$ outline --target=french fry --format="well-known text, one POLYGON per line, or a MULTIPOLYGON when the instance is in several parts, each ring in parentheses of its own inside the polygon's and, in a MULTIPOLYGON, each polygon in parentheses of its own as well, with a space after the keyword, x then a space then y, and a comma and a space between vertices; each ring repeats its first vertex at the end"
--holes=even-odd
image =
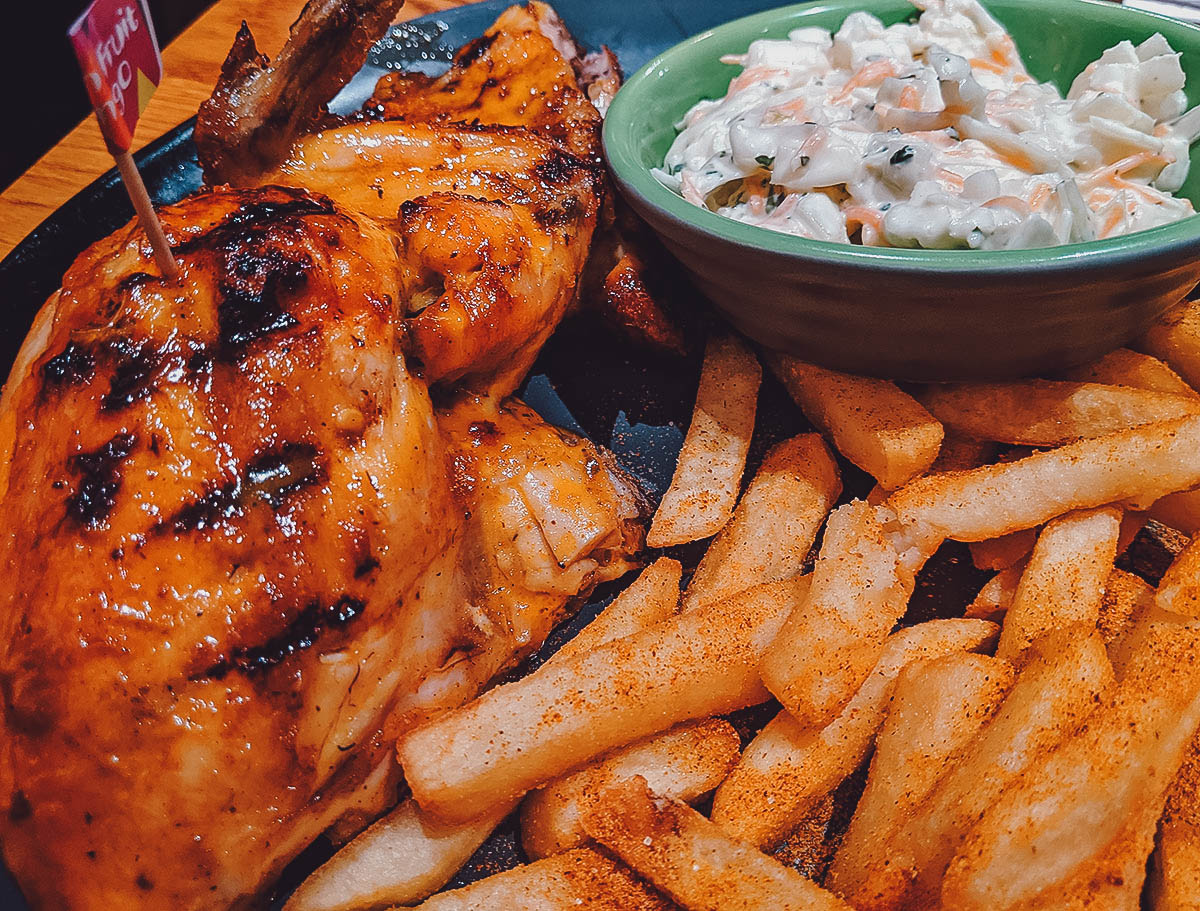
MULTIPOLYGON (((970 543, 969 547, 974 565, 980 569, 1003 570, 1025 560, 1032 552, 1041 528, 1028 528, 996 538, 970 543)), ((1146 512, 1127 511, 1123 515, 1117 553, 1123 553, 1149 519, 1146 512)))
POLYGON ((886 709, 896 677, 905 666, 913 661, 955 652, 987 647, 994 639, 998 627, 983 620, 934 620, 896 631, 888 640, 873 671, 838 717, 826 727, 804 727, 785 711, 780 713, 748 744, 738 764, 715 794, 711 818, 734 837, 767 849, 782 840, 802 819, 813 802, 822 799, 863 762, 886 709))
POLYGON ((1081 382, 1128 386, 1200 399, 1200 394, 1164 362, 1156 357, 1126 348, 1121 348, 1113 351, 1098 360, 1064 372, 1063 379, 1081 382))
MULTIPOLYGON (((355 838, 301 884, 288 901, 285 911, 348 911, 366 906, 409 904, 424 898, 445 884, 516 805, 513 800, 480 817, 455 824, 438 824, 410 798, 355 838)), ((671 617, 677 606, 682 568, 676 560, 661 558, 649 567, 573 639, 564 644, 546 664, 562 662, 671 617)))
POLYGON ((1193 738, 1184 761, 1170 789, 1160 822, 1156 849, 1152 857, 1148 873, 1147 894, 1150 911, 1194 911, 1200 907, 1200 738, 1193 738))
POLYGON ((674 614, 678 606, 682 567, 679 562, 663 556, 645 568, 639 576, 574 637, 566 642, 546 663, 556 663, 584 654, 610 642, 633 634, 667 619, 674 614))
POLYGON ((729 524, 720 532, 703 557, 684 596, 684 607, 690 608, 735 594, 756 584, 792 577, 799 573, 820 528, 842 489, 836 462, 818 434, 802 434, 772 448, 743 495, 729 524))
POLYGON ((860 889, 844 896, 859 911, 888 911, 937 905, 943 874, 967 834, 989 806, 1044 753, 1075 732, 1094 707, 1097 697, 1112 684, 1113 673, 1098 633, 1089 629, 1061 630, 1034 642, 1007 697, 987 724, 891 839, 887 854, 866 863, 860 889))
POLYGON ((900 672, 887 716, 877 735, 867 783, 830 868, 825 884, 837 894, 853 894, 864 885, 860 877, 875 859, 887 854, 893 835, 941 777, 950 762, 995 711, 1014 680, 1012 665, 1000 659, 969 653, 958 653, 913 663, 900 672))
POLYGON ((729 335, 715 335, 708 340, 694 411, 672 480, 659 505, 647 534, 646 543, 653 547, 666 547, 715 535, 730 519, 737 499, 749 445, 754 428, 758 394, 762 371, 757 359, 739 339, 729 335))
POLYGON ((982 814, 948 868, 941 892, 942 907, 970 910, 975 909, 1137 907, 1158 818, 1170 785, 1200 722, 1200 627, 1160 622, 1144 638, 1123 681, 1098 706, 1079 735, 1063 742, 1044 760, 1032 766, 982 814))
POLYGON ((1194 535, 1200 532, 1200 489, 1178 491, 1158 499, 1149 507, 1148 517, 1188 535, 1194 535))
POLYGON ((750 846, 731 839, 723 830, 683 803, 653 796, 642 779, 636 778, 611 787, 585 812, 584 825, 590 836, 618 855, 622 860, 688 911, 731 911, 735 909, 771 909, 775 911, 852 911, 845 903, 804 877, 750 846))
POLYGON ((947 538, 965 541, 984 540, 1040 524, 1072 510, 1085 509, 1128 500, 1147 504, 1169 493, 1200 486, 1200 416, 1144 426, 1034 454, 1014 462, 957 473, 919 478, 893 494, 888 503, 901 523, 947 538))
POLYGON ((964 611, 964 617, 990 620, 999 623, 1015 597, 1025 566, 1024 561, 1000 571, 988 581, 964 611))
POLYGON ((1154 602, 1155 589, 1139 577, 1122 569, 1114 568, 1107 578, 1097 623, 1097 627, 1107 647, 1126 633, 1135 615, 1154 602))
POLYGON ((1090 511, 1071 513, 1049 522, 1039 536, 1012 603, 1005 615, 996 656, 1010 660, 1016 658, 1035 638, 1051 631, 1075 624, 1095 625, 1098 619, 1106 580, 1114 568, 1122 511, 1109 507, 1090 511))
POLYGON ((302 883, 288 900, 284 911, 354 911, 361 908, 411 904, 423 899, 447 883, 511 810, 511 806, 503 807, 489 816, 462 824, 442 827, 430 821, 411 799, 407 799, 346 845, 302 883))
POLYGON ((1162 577, 1157 590, 1156 603, 1160 609, 1191 618, 1200 618, 1200 536, 1193 539, 1176 557, 1162 577))
POLYGON ((1133 347, 1164 361, 1195 389, 1200 383, 1200 301, 1185 301, 1164 314, 1133 347))
POLYGON ((1039 532, 1035 529, 1029 528, 991 539, 970 543, 969 547, 974 565, 980 569, 1004 570, 1025 559, 1033 551, 1039 532))
POLYGON ((945 426, 963 434, 1005 443, 1050 446, 1101 436, 1139 425, 1176 419, 1200 413, 1200 399, 1132 387, 1047 380, 1030 380, 1014 383, 943 385, 931 386, 921 397, 922 404, 945 426))
POLYGON ((992 442, 978 439, 951 431, 946 431, 937 456, 935 460, 928 470, 930 474, 973 469, 994 461, 997 446, 992 442))
POLYGON ((829 518, 807 598, 791 616, 765 654, 761 666, 762 681, 801 725, 821 726, 833 719, 854 694, 875 665, 887 636, 905 611, 915 583, 913 571, 905 563, 880 521, 877 508, 859 500, 836 509, 829 518))
POLYGON ((658 795, 690 802, 715 789, 724 779, 740 755, 740 738, 728 722, 715 718, 683 725, 649 739, 627 747, 592 765, 567 775, 529 793, 522 804, 521 815, 522 844, 530 858, 539 858, 582 846, 588 841, 582 825, 581 810, 610 785, 637 776, 643 777, 658 795))
POLYGON ((837 449, 850 461, 877 479, 886 489, 893 490, 928 470, 936 458, 944 435, 943 427, 916 400, 889 381, 847 375, 815 366, 781 354, 766 354, 767 363, 811 422, 830 438, 837 449))
POLYGON ((540 669, 518 681, 496 687, 469 704, 436 717, 402 736, 397 749, 409 786, 422 809, 447 822, 460 821, 485 814, 598 755, 689 720, 706 717, 764 701, 769 697, 756 670, 763 651, 808 589, 808 576, 757 587, 732 598, 679 614, 654 627, 540 669))
POLYGON ((462 888, 436 895, 418 906, 419 911, 558 911, 571 911, 582 908, 588 911, 671 911, 673 904, 645 885, 625 867, 594 850, 577 849, 487 877, 462 888))

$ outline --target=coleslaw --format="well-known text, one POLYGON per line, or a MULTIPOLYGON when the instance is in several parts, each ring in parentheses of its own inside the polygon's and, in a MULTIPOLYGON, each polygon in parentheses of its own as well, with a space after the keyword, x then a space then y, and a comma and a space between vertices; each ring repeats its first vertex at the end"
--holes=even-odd
POLYGON ((1188 122, 1176 123, 1187 104, 1179 55, 1157 34, 1138 45, 1122 40, 1077 76, 1067 95, 1030 77, 1009 34, 974 0, 912 0, 921 13, 916 21, 887 26, 868 12, 851 13, 835 34, 820 28, 795 29, 786 40, 757 40, 744 54, 722 58, 743 67, 723 98, 699 101, 687 114, 656 178, 691 202, 738 221, 818 240, 895 247, 1001 249, 1042 247, 1111 237, 1173 222, 1194 214, 1191 202, 1173 195, 1187 179, 1191 136, 1188 122))

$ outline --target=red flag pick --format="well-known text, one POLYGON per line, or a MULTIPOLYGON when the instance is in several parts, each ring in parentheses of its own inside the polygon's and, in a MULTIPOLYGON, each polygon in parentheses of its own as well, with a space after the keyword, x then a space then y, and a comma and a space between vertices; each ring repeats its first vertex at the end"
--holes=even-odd
POLYGON ((168 276, 176 276, 178 269, 147 191, 130 153, 134 131, 140 114, 162 78, 162 67, 158 44, 144 0, 94 0, 67 31, 83 72, 85 83, 108 149, 113 156, 141 224, 152 244, 159 267, 168 276))

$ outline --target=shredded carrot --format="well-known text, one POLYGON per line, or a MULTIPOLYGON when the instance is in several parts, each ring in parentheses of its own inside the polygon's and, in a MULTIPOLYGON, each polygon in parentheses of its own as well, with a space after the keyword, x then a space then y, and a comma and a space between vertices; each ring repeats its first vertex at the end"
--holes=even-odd
POLYGON ((991 147, 992 152, 1002 161, 1021 171, 1029 172, 1033 172, 1037 170, 1032 162, 1024 152, 1014 151, 1007 151, 1002 149, 991 147))
POLYGON ((877 233, 882 233, 883 213, 874 208, 865 206, 848 206, 843 211, 847 224, 847 231, 852 230, 852 226, 861 226, 868 227, 877 233))
POLYGON ((807 105, 805 98, 800 97, 779 105, 773 106, 767 110, 766 114, 775 114, 775 113, 792 115, 795 119, 799 119, 806 113, 807 105))
POLYGON ((1006 75, 1008 67, 998 64, 990 60, 986 60, 982 58, 972 58, 968 61, 972 69, 978 69, 993 73, 1000 75, 1006 75))
POLYGON ((1114 207, 1099 231, 1100 237, 1104 238, 1110 236, 1114 230, 1118 227, 1122 220, 1125 213, 1120 208, 1114 207))
POLYGON ((1037 187, 1031 194, 1029 204, 1032 210, 1037 211, 1043 208, 1050 198, 1053 191, 1053 187, 1045 183, 1041 183, 1037 187))
POLYGON ((727 93, 731 94, 758 82, 762 82, 773 76, 786 74, 785 70, 775 67, 753 67, 742 72, 731 82, 727 93))
POLYGON ((1000 38, 997 46, 993 48, 992 55, 992 60, 1007 67, 1013 66, 1016 56, 1016 48, 1011 36, 1005 34, 1000 38))
POLYGON ((883 81, 884 79, 895 75, 895 69, 892 61, 884 59, 869 63, 860 69, 846 84, 833 101, 839 103, 847 99, 856 88, 873 85, 883 81))
POLYGON ((1141 185, 1115 175, 1109 180, 1113 187, 1120 190, 1127 190, 1141 197, 1146 201, 1157 204, 1161 202, 1161 194, 1151 188, 1141 185))
POLYGON ((748 177, 744 182, 744 186, 750 211, 754 216, 761 216, 766 214, 766 206, 768 182, 764 174, 756 177, 748 177))
POLYGON ((1005 207, 1013 209, 1019 213, 1028 216, 1031 212, 1030 205, 1026 201, 1014 196, 1000 196, 982 203, 981 208, 992 208, 1005 207))
POLYGON ((944 168, 938 168, 936 173, 939 179, 957 190, 962 190, 964 183, 964 178, 954 172, 944 168))
POLYGON ((1081 176, 1080 180, 1086 184, 1099 184, 1111 181, 1115 178, 1145 164, 1157 164, 1164 167, 1171 162, 1160 154, 1147 151, 1135 153, 1109 165, 1099 167, 1081 176))

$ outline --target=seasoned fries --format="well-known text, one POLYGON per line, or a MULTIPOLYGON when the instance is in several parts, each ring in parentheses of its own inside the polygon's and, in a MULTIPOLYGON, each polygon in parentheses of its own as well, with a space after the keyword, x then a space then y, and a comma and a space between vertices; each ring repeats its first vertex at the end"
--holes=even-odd
POLYGON ((803 434, 772 447, 739 502, 732 519, 712 543, 696 569, 683 600, 687 609, 737 593, 758 584, 797 576, 826 517, 841 491, 840 475, 832 455, 818 434, 803 434))
POLYGON ((648 546, 664 547, 708 537, 717 533, 729 520, 734 510, 754 424, 762 369, 757 359, 736 336, 719 335, 709 338, 694 411, 673 478, 655 514, 646 539, 648 546))
POLYGON ((902 524, 955 540, 979 541, 1038 525, 1067 512, 1128 500, 1149 503, 1171 492, 1200 486, 1200 417, 1189 417, 1178 420, 1148 425, 1038 453, 1010 463, 918 479, 894 493, 888 502, 902 524))
POLYGON ((351 911, 356 908, 410 904, 421 900, 446 884, 513 807, 506 806, 486 817, 457 825, 439 826, 428 819, 412 800, 408 799, 353 840, 304 881, 285 905, 285 911, 351 911))
POLYGON ((417 907, 422 911, 544 911, 584 908, 588 911, 672 911, 671 903, 643 884, 628 869, 596 851, 588 849, 578 849, 487 877, 463 888, 434 896, 417 907))
POLYGON ((755 670, 762 653, 808 588, 808 577, 756 587, 738 596, 684 613, 634 635, 605 644, 591 652, 546 665, 521 680, 495 688, 464 707, 447 712, 414 729, 401 739, 397 749, 409 786, 422 809, 447 822, 467 820, 488 813, 529 790, 605 752, 689 720, 706 717, 764 701, 769 697, 755 670))
POLYGON ((1200 395, 1169 366, 1158 358, 1122 347, 1113 351, 1096 361, 1065 372, 1062 378, 1075 381, 1134 387, 1200 399, 1200 395))
POLYGON ((1029 528, 988 540, 973 542, 969 545, 973 563, 977 568, 999 570, 1007 569, 1028 557, 1036 544, 1038 533, 1037 529, 1029 528))
POLYGON ((999 622, 1012 603, 1017 591, 1025 566, 1023 562, 999 572, 984 585, 971 603, 964 609, 964 616, 989 620, 999 622))
MULTIPOLYGON (((1200 532, 1200 395, 1163 360, 1125 349, 1051 380, 925 388, 920 403, 890 382, 850 377, 770 353, 767 362, 818 429, 775 444, 738 499, 761 373, 745 345, 719 334, 710 339, 688 439, 647 541, 667 547, 714 535, 681 596, 685 566, 664 556, 653 563, 583 630, 533 673, 432 719, 402 737, 397 749, 413 797, 355 840, 295 893, 286 911, 343 911, 419 900, 444 882, 495 825, 521 801, 521 838, 530 864, 426 901, 426 909, 538 908, 831 909, 1136 908, 1156 831, 1147 896, 1157 910, 1200 909, 1200 621, 1200 543, 1152 524, 1121 564, 1158 576, 1164 552, 1178 553, 1157 588, 1114 564, 1151 516, 1169 517, 1190 534, 1200 532), (903 626, 918 572, 944 540, 968 542, 975 567, 997 571, 959 617, 903 626), (772 694, 784 706, 741 751, 736 729, 716 715, 766 701, 772 694), (830 445, 879 481, 869 498, 838 505, 842 476, 830 445), (852 811, 842 804, 869 757, 866 785, 852 811), (773 849, 813 874, 814 882, 759 852, 773 849), (712 793, 711 821, 686 805, 712 793), (812 574, 802 577, 817 539, 821 547, 812 574)), ((1173 329, 1170 363, 1183 373, 1191 343, 1173 329)), ((1200 329, 1195 331, 1195 375, 1200 379, 1200 329)))
POLYGON ((1148 510, 1148 517, 1188 535, 1194 535, 1200 532, 1200 490, 1185 490, 1170 494, 1155 501, 1148 510))
POLYGON ((889 381, 847 375, 815 366, 784 355, 770 353, 765 356, 767 363, 811 422, 830 438, 839 451, 850 461, 874 477, 885 489, 894 490, 930 468, 938 454, 944 435, 943 426, 913 398, 889 381))
POLYGON ((667 619, 675 612, 678 605, 682 565, 677 561, 663 556, 644 569, 639 576, 596 617, 573 638, 567 642, 548 660, 547 664, 562 662, 587 653, 607 643, 633 634, 667 619))
POLYGON ((912 570, 906 566, 873 507, 863 501, 855 501, 834 511, 830 516, 807 598, 791 616, 763 657, 761 671, 763 682, 800 724, 825 725, 849 701, 875 665, 887 635, 904 612, 915 583, 912 570))
POLYGON ((1191 618, 1200 618, 1200 538, 1195 538, 1180 552, 1164 574, 1159 584, 1156 597, 1156 604, 1160 609, 1191 618))
POLYGON ((1156 826, 1167 791, 1200 722, 1200 628, 1159 622, 1141 644, 1127 673, 1110 697, 1100 703, 1080 735, 1065 741, 988 807, 968 836, 948 869, 941 893, 942 907, 961 909, 1000 909, 1037 906, 1057 908, 1136 907, 1156 826))
POLYGON ((1193 388, 1200 387, 1200 301, 1185 301, 1163 315, 1158 321, 1136 344, 1137 348, 1164 361, 1193 388))
POLYGON ((1148 873, 1147 889, 1151 911, 1189 911, 1200 907, 1200 738, 1193 738, 1186 757, 1170 789, 1159 828, 1157 844, 1148 873))
POLYGON ((1132 387, 1044 380, 1033 380, 1019 383, 969 384, 930 387, 920 399, 926 408, 948 428, 973 437, 1007 443, 1050 446, 1101 436, 1135 426, 1200 414, 1200 400, 1194 395, 1179 395, 1132 387))
POLYGON ((937 457, 927 472, 931 474, 972 469, 993 462, 996 452, 996 445, 989 441, 978 440, 955 432, 947 431, 941 444, 937 457))
POLYGON ((735 909, 771 909, 775 911, 852 911, 843 901, 777 861, 730 837, 720 828, 683 803, 654 797, 642 779, 634 779, 612 787, 585 813, 584 824, 588 833, 688 911, 731 911, 735 909))
POLYGON ((863 885, 846 899, 860 911, 920 907, 937 902, 943 874, 966 835, 985 810, 1044 753, 1075 732, 1094 707, 1097 696, 1112 684, 1112 670, 1098 633, 1075 630, 1060 631, 1034 643, 1019 676, 998 710, 892 839, 886 853, 864 859, 863 885))
POLYGON ((1120 529, 1121 511, 1111 507, 1069 514, 1049 522, 1040 535, 1027 567, 1021 577, 1012 603, 1005 616, 996 655, 1001 658, 1014 659, 1036 638, 1053 630, 1078 623, 1095 626, 1098 619, 1106 581, 1113 569, 1120 529))
POLYGON ((775 845, 801 820, 812 803, 828 794, 863 761, 886 709, 896 677, 911 662, 948 653, 982 648, 993 641, 998 628, 987 621, 962 619, 931 621, 901 630, 890 636, 873 671, 838 717, 826 727, 805 728, 786 712, 781 712, 750 742, 738 764, 714 797, 712 819, 735 837, 763 848, 775 845))
POLYGON ((1107 647, 1126 634, 1135 615, 1145 612, 1146 608, 1153 604, 1155 589, 1139 577, 1122 569, 1114 568, 1106 581, 1097 626, 1107 647))
POLYGON ((728 722, 712 719, 683 725, 665 733, 625 748, 590 766, 568 775, 530 793, 523 803, 521 813, 522 843, 529 857, 538 858, 582 846, 588 840, 582 825, 582 808, 591 804, 609 785, 635 777, 642 777, 658 795, 690 802, 711 791, 724 780, 740 755, 740 738, 728 722))
POLYGON ((861 877, 872 860, 888 852, 890 839, 937 782, 955 755, 964 748, 997 708, 1015 678, 1012 668, 1006 661, 977 654, 959 653, 912 663, 899 674, 887 716, 877 735, 868 781, 827 877, 829 888, 840 894, 853 894, 864 886, 861 877))

